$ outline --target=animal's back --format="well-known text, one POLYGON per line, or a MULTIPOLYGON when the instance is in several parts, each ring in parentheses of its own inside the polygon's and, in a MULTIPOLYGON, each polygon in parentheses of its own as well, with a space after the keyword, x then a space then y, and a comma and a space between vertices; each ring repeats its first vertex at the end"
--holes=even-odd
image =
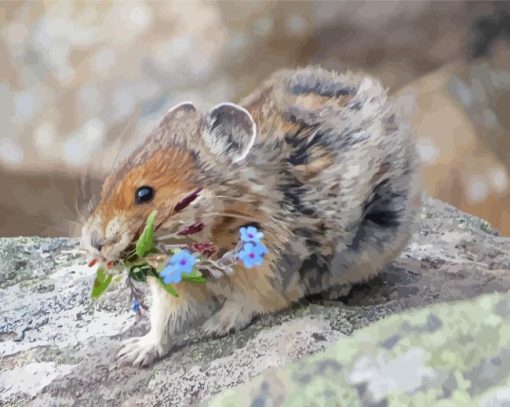
POLYGON ((299 273, 306 292, 319 292, 337 285, 346 285, 373 277, 388 262, 398 255, 410 237, 414 216, 419 205, 414 148, 410 129, 398 114, 382 85, 375 79, 365 75, 348 72, 341 74, 317 68, 306 68, 297 70, 277 72, 260 89, 240 102, 252 115, 258 127, 258 142, 265 145, 272 144, 281 151, 282 166, 278 188, 283 191, 279 205, 289 218, 294 237, 285 247, 286 252, 295 254, 295 261, 284 260, 280 267, 296 267, 298 257, 302 262, 299 273), (303 262, 304 252, 309 257, 303 262))

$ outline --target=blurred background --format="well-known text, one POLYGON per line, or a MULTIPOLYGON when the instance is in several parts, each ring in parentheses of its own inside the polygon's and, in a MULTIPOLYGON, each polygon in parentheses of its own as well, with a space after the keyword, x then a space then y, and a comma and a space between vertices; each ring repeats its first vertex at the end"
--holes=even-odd
POLYGON ((424 188, 429 194, 486 219, 505 235, 510 235, 510 3, 501 1, 372 1, 296 2, 284 1, 201 2, 137 1, 4 1, 0 5, 0 236, 35 235, 51 236, 77 234, 75 203, 98 187, 93 183, 84 189, 80 187, 85 174, 97 179, 111 167, 112 159, 127 140, 145 136, 171 105, 188 99, 204 110, 218 102, 235 101, 255 88, 262 79, 277 69, 318 63, 329 69, 359 68, 379 77, 393 94, 410 93, 415 97, 412 119, 416 129, 417 145, 423 168, 424 188))

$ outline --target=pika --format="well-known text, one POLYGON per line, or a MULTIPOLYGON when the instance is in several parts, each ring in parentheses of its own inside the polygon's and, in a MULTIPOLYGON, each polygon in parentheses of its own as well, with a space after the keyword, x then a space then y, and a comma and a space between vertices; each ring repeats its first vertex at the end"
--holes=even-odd
POLYGON ((234 272, 210 279, 204 284, 179 284, 179 297, 170 296, 153 278, 148 280, 151 288, 150 330, 145 336, 129 339, 121 346, 118 356, 122 362, 144 367, 171 350, 174 339, 191 327, 196 327, 205 335, 221 335, 247 326, 256 315, 283 310, 305 296, 320 293, 346 294, 351 285, 371 279, 400 253, 409 240, 420 201, 416 178, 416 163, 412 134, 380 83, 370 76, 354 72, 337 73, 317 67, 278 71, 262 83, 259 89, 237 104, 222 103, 203 114, 188 102, 172 107, 143 145, 105 179, 97 206, 92 211, 82 229, 82 245, 94 256, 106 261, 118 261, 141 233, 147 216, 156 208, 158 233, 174 234, 185 225, 201 222, 205 225, 200 233, 182 237, 183 244, 210 240, 225 252, 237 246, 239 227, 253 225, 263 232, 268 252, 261 267, 249 269, 234 265, 234 272), (182 211, 173 211, 180 200, 199 189, 198 197, 182 211))

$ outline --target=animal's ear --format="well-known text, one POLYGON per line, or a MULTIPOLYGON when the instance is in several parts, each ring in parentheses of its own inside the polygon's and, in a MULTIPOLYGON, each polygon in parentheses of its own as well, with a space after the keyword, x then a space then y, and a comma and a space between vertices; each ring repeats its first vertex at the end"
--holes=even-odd
POLYGON ((256 135, 256 125, 250 113, 242 107, 231 103, 223 103, 212 108, 205 117, 202 135, 203 140, 210 151, 218 159, 225 162, 238 162, 244 159, 248 154, 254 143, 256 135))
POLYGON ((158 137, 161 145, 168 145, 177 144, 193 150, 199 140, 202 121, 202 115, 191 102, 183 102, 171 108, 166 114, 159 126, 163 131, 159 133, 158 137))
POLYGON ((169 109, 165 116, 161 122, 160 126, 166 127, 173 122, 178 122, 188 118, 194 118, 198 113, 195 107, 192 102, 182 102, 169 109))

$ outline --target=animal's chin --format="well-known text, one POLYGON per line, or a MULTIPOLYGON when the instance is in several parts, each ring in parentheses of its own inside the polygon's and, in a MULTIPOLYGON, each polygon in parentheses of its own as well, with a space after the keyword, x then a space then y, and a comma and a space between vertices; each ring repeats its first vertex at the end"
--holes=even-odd
POLYGON ((135 244, 129 244, 129 245, 122 249, 117 248, 113 248, 110 250, 104 250, 100 253, 91 253, 91 256, 100 262, 104 264, 111 263, 117 263, 127 258, 129 254, 134 252, 135 244))
POLYGON ((103 264, 116 263, 121 259, 120 257, 108 255, 97 255, 99 256, 95 256, 95 259, 101 263, 103 264))

